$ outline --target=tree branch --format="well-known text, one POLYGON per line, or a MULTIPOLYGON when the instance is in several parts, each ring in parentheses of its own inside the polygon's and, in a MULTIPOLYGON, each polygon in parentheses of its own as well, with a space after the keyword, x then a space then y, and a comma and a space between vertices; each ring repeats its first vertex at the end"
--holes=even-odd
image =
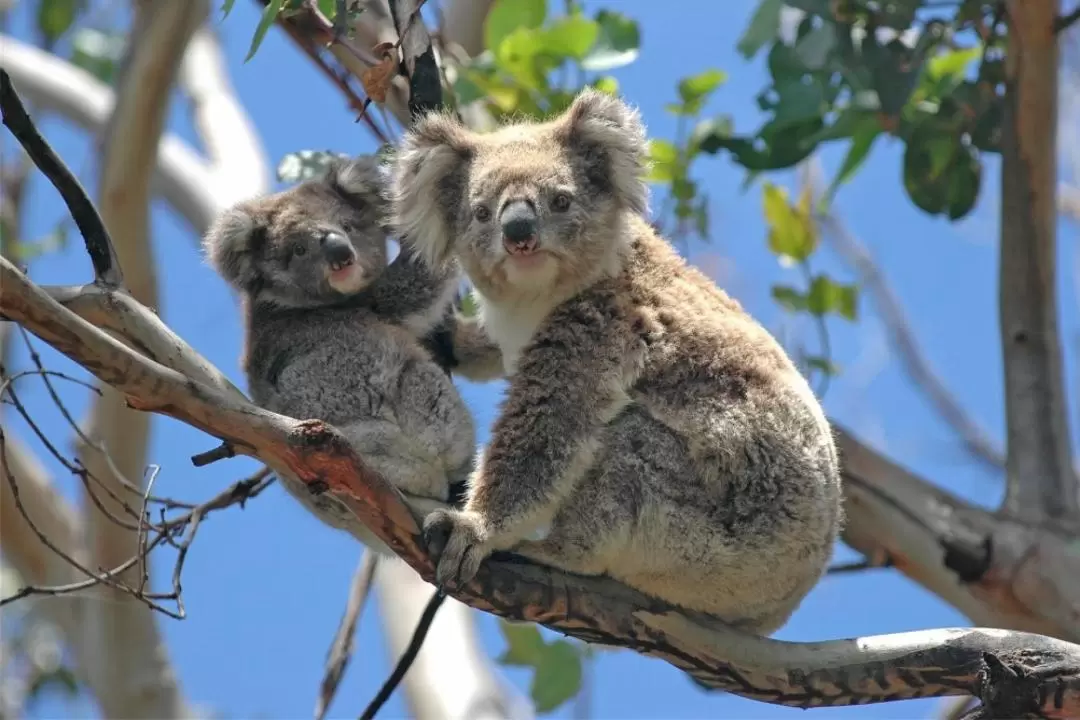
POLYGON ((258 133, 247 113, 237 99, 231 85, 221 47, 213 31, 205 23, 195 33, 187 47, 180 70, 179 83, 190 100, 195 127, 206 151, 214 184, 213 191, 221 208, 266 192, 270 184, 270 170, 258 133))
POLYGON ((332 702, 353 652, 355 632, 361 614, 367 600, 377 565, 378 555, 369 550, 365 550, 353 576, 346 608, 328 653, 324 675, 316 702, 314 713, 315 720, 323 720, 332 702))
MULTIPOLYGON (((93 135, 103 134, 114 104, 114 92, 87 72, 58 57, 5 35, 0 35, 0 66, 9 72, 20 92, 39 109, 56 112, 93 135)), ((189 225, 195 235, 203 234, 220 211, 254 186, 250 180, 234 185, 216 179, 216 169, 210 166, 187 144, 175 135, 167 134, 160 141, 150 188, 172 206, 189 225)), ((229 170, 229 177, 237 177, 240 170, 229 170)))
POLYGON ((1000 326, 1004 360, 1008 449, 1007 468, 1008 485, 1003 509, 1014 516, 1036 520, 1045 516, 1080 523, 1080 484, 1072 468, 1056 301, 1055 278, 1058 86, 1059 47, 1052 27, 1059 3, 1055 0, 1009 0, 1006 4, 1009 25, 1002 139, 1000 275, 1000 326))
MULTIPOLYGON (((1080 713, 1080 646, 1036 635, 995 630, 938 630, 820 643, 787 643, 749 635, 692 613, 684 612, 602 577, 576 577, 525 562, 493 559, 483 564, 475 580, 451 594, 470 606, 513 619, 536 622, 585 640, 621 646, 667 660, 707 685, 766 702, 804 707, 888 701, 907 698, 970 693, 979 696, 990 711, 1004 715, 1029 713, 1062 718, 1080 713)), ((291 419, 264 410, 150 360, 65 309, 6 260, 0 259, 0 306, 7 315, 125 395, 130 406, 176 418, 233 444, 240 453, 255 456, 277 471, 291 473, 316 492, 332 492, 384 542, 430 584, 435 569, 422 544, 418 524, 395 489, 367 467, 335 429, 320 421, 291 419)))
MULTIPOLYGON (((161 312, 150 240, 150 183, 171 97, 189 41, 209 13, 209 1, 138 0, 135 4, 129 47, 118 74, 116 104, 106 130, 100 157, 99 191, 101 216, 115 245, 115 256, 128 273, 123 286, 141 305, 161 312)), ((105 601, 95 604, 95 614, 87 629, 99 658, 110 658, 91 670, 102 679, 94 684, 109 691, 100 701, 106 716, 185 717, 190 715, 152 612, 148 613, 141 602, 119 587, 108 585, 101 588, 105 601)), ((141 484, 146 466, 150 432, 150 418, 127 408, 122 397, 110 387, 103 387, 101 395, 93 401, 85 431, 77 443, 80 462, 110 497, 95 499, 102 512, 97 512, 87 503, 86 523, 93 568, 119 568, 142 542, 141 531, 115 521, 123 512, 123 505, 112 498, 124 497, 125 487, 141 484)), ((145 559, 116 579, 130 587, 141 587, 150 559, 145 559)))

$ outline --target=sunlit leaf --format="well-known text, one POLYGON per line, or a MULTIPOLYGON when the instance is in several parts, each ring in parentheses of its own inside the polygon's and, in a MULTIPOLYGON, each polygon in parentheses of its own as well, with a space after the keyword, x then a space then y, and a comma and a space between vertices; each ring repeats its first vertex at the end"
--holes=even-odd
POLYGON ((544 49, 548 52, 558 56, 571 58, 578 61, 584 59, 597 40, 600 30, 599 26, 596 22, 578 14, 558 18, 544 33, 544 49))
POLYGON ((736 47, 738 52, 746 59, 750 59, 766 44, 774 39, 778 34, 780 23, 780 11, 784 4, 784 0, 761 0, 747 28, 739 39, 736 47))
POLYGON ((534 29, 541 27, 547 14, 546 0, 496 0, 489 11, 484 23, 484 34, 485 48, 496 51, 505 38, 519 28, 534 29))
POLYGON ((537 664, 530 691, 537 712, 543 714, 551 712, 576 695, 581 690, 582 668, 580 653, 575 646, 565 640, 557 640, 543 647, 543 655, 537 664))
POLYGON ((274 22, 283 7, 284 0, 271 0, 264 9, 252 39, 250 47, 248 52, 244 59, 245 63, 254 57, 266 34, 270 27, 274 22))
POLYGON ((768 235, 769 248, 775 254, 799 262, 807 259, 817 246, 818 239, 816 227, 808 213, 802 213, 790 204, 786 191, 782 188, 766 182, 763 187, 763 210, 769 230, 768 235))
POLYGON ((788 310, 798 312, 806 309, 806 299, 804 295, 792 287, 780 285, 774 285, 771 289, 772 297, 783 307, 788 310))
POLYGON ((627 65, 638 58, 640 47, 640 30, 636 21, 618 12, 604 9, 597 12, 596 21, 599 26, 599 34, 597 40, 588 54, 581 63, 583 68, 589 71, 602 72, 627 65))
POLYGON ((709 69, 695 75, 679 80, 678 91, 687 114, 694 114, 698 113, 706 100, 718 87, 726 81, 727 75, 722 71, 715 69, 709 69))
POLYGON ((849 320, 855 320, 857 316, 857 288, 853 285, 840 284, 823 275, 818 275, 813 278, 809 291, 806 296, 806 307, 809 312, 818 316, 835 313, 849 320))
POLYGON ((277 167, 277 177, 280 182, 301 182, 318 177, 325 173, 331 161, 337 158, 347 159, 347 155, 330 151, 308 150, 303 150, 286 154, 279 163, 277 167))
POLYGON ((40 0, 37 7, 37 27, 43 38, 43 43, 46 48, 51 48, 59 38, 71 28, 78 14, 86 9, 86 0, 40 0))
POLYGON ((77 30, 72 37, 72 63, 89 72, 106 84, 112 84, 117 66, 123 55, 126 39, 125 35, 114 32, 107 32, 93 28, 84 27, 77 30))
POLYGON ((507 650, 497 659, 500 664, 511 666, 537 666, 541 661, 545 651, 546 645, 537 626, 532 623, 520 623, 501 620, 499 625, 507 645, 507 650))
POLYGON ((613 95, 617 95, 619 91, 619 84, 616 78, 609 76, 603 76, 596 79, 592 84, 597 90, 613 95))
POLYGON ((678 150, 674 144, 666 140, 653 138, 649 140, 648 147, 649 158, 651 165, 647 180, 651 182, 665 183, 673 181, 678 167, 678 150))

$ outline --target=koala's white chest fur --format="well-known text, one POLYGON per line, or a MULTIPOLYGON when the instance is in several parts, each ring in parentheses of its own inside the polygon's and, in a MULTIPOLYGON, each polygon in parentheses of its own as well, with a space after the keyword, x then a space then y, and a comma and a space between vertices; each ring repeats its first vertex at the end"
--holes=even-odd
POLYGON ((481 322, 487 334, 500 349, 503 357, 504 372, 508 376, 514 373, 522 350, 530 340, 541 323, 551 310, 551 305, 541 302, 514 304, 495 303, 477 293, 481 322))

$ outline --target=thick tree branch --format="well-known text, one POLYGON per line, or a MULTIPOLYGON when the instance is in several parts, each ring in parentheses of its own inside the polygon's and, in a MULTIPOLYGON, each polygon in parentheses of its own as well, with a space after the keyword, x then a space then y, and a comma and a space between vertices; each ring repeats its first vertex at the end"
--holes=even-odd
MULTIPOLYGON (((5 35, 0 35, 0 66, 9 72, 21 94, 41 110, 56 112, 94 135, 103 134, 115 101, 113 91, 90 74, 58 57, 5 35)), ((150 188, 165 200, 186 220, 195 235, 204 233, 218 213, 239 193, 233 187, 219 188, 226 183, 216 180, 215 169, 207 164, 191 147, 173 134, 161 138, 150 188)), ((246 193, 254 184, 249 180, 240 185, 246 193)))
POLYGON ((208 25, 204 24, 194 35, 187 47, 180 70, 179 83, 189 99, 195 126, 207 154, 214 186, 213 190, 220 207, 226 207, 264 192, 270 187, 270 170, 257 130, 235 95, 218 39, 208 25))
MULTIPOLYGON (((100 157, 100 213, 116 248, 116 257, 128 273, 122 285, 140 304, 160 312, 150 237, 150 183, 171 97, 189 41, 209 13, 209 1, 138 0, 135 5, 131 39, 118 76, 116 104, 106 130, 100 157)), ((178 718, 190 716, 154 617, 140 601, 116 586, 101 587, 104 601, 96 604, 94 616, 86 629, 99 658, 110 658, 90 670, 101 678, 94 686, 108 689, 99 699, 106 716, 178 718)), ((124 516, 124 506, 112 498, 125 498, 126 487, 142 485, 150 436, 150 418, 127 408, 122 396, 106 385, 92 405, 85 432, 79 435, 78 452, 81 463, 107 494, 87 501, 86 526, 93 568, 117 568, 131 557, 133 547, 139 547, 139 531, 114 519, 124 516)), ((116 578, 130 587, 138 587, 150 558, 116 578)))
MULTIPOLYGON (((1037 713, 1048 718, 1080 713, 1080 647, 1036 635, 987 630, 941 630, 813 644, 785 643, 744 634, 705 618, 691 616, 604 578, 573 577, 528 563, 492 559, 468 586, 451 590, 453 596, 471 606, 511 618, 537 622, 583 639, 627 647, 669 661, 708 685, 759 700, 802 707, 888 701, 905 698, 970 693, 978 696, 998 714, 1037 713)), ((6 260, 0 259, 0 308, 7 315, 123 393, 132 407, 174 417, 232 443, 240 453, 256 456, 276 470, 292 473, 316 492, 332 492, 426 581, 433 581, 433 565, 421 543, 417 522, 395 489, 364 465, 336 430, 319 421, 290 419, 264 410, 158 364, 108 336, 63 307, 6 260)))
POLYGON ((1005 460, 1000 448, 964 409, 931 367, 918 345, 902 306, 866 247, 859 242, 831 212, 819 217, 826 235, 834 247, 855 270, 864 286, 875 300, 904 368, 916 386, 924 392, 942 418, 956 431, 971 455, 995 472, 1000 472, 1005 460))
POLYGON ((1013 516, 1033 520, 1056 518, 1080 524, 1080 489, 1072 465, 1056 301, 1056 217, 1058 85, 1059 48, 1054 29, 1058 0, 1007 0, 1008 42, 1006 53, 1006 87, 1003 115, 999 313, 1005 375, 1008 452, 1006 465, 1008 485, 1003 509, 1013 516))

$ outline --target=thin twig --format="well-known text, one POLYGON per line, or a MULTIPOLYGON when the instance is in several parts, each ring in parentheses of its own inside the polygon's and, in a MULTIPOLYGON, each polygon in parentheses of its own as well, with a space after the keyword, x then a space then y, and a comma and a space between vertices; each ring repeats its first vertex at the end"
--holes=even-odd
POLYGON ((378 555, 370 550, 365 550, 353 576, 345 610, 328 652, 325 669, 314 711, 314 720, 323 720, 337 691, 347 665, 353 653, 356 627, 368 597, 378 560, 378 555))
POLYGON ((0 111, 2 122, 19 141, 36 166, 46 175, 61 195, 82 235, 95 272, 95 282, 111 287, 123 287, 123 276, 114 247, 100 215, 77 178, 51 148, 36 128, 14 88, 10 77, 6 70, 0 69, 0 111))
POLYGON ((409 669, 422 647, 428 631, 439 608, 445 600, 446 596, 442 590, 436 590, 429 601, 419 621, 409 644, 389 677, 360 717, 363 720, 371 720, 390 697, 409 669))
POLYGON ((858 273, 860 281, 873 297, 904 368, 916 386, 923 390, 939 414, 956 432, 970 454, 996 473, 1000 473, 1005 463, 1004 452, 965 410, 932 368, 918 344, 902 305, 867 248, 849 232, 840 220, 830 212, 817 216, 827 237, 837 251, 858 273))

